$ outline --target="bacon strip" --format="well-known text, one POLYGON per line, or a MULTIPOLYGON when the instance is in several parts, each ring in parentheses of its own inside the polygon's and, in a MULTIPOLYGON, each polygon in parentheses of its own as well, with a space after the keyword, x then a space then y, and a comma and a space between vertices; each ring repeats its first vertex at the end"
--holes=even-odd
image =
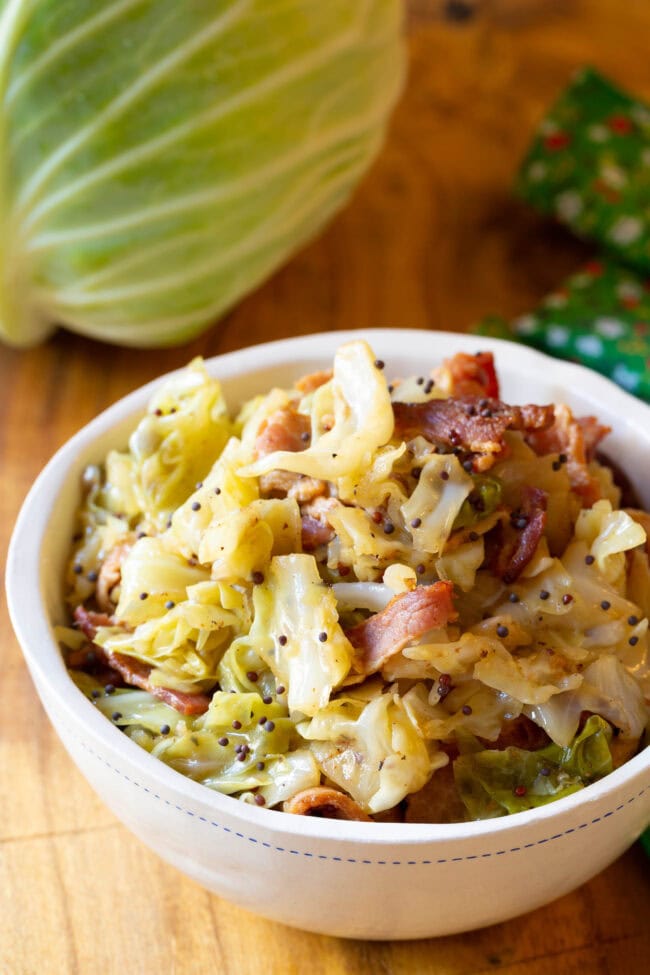
POLYGON ((384 609, 361 623, 345 631, 354 649, 353 668, 361 673, 372 674, 382 668, 386 661, 429 630, 443 626, 457 618, 452 599, 454 586, 449 581, 440 581, 428 586, 418 586, 413 590, 395 596, 384 609))
MULTIPOLYGON (((201 693, 193 694, 158 686, 151 682, 150 677, 153 667, 126 655, 107 651, 93 642, 92 648, 96 656, 118 673, 128 685, 135 686, 145 690, 185 715, 199 715, 205 713, 209 707, 210 699, 207 695, 201 693)), ((81 605, 74 610, 75 622, 92 643, 98 627, 116 625, 115 620, 106 614, 87 610, 81 605)))
POLYGON ((371 821, 371 819, 351 797, 332 788, 318 786, 301 791, 283 803, 283 811, 299 815, 322 817, 342 820, 371 821))
POLYGON ((448 371, 451 382, 450 395, 455 396, 484 396, 499 399, 499 388, 493 354, 488 352, 479 352, 473 355, 460 352, 444 362, 443 368, 448 371))
POLYGON ((107 554, 101 566, 98 577, 95 596, 100 609, 110 613, 117 603, 112 597, 112 590, 121 582, 121 569, 122 563, 129 553, 133 545, 133 541, 127 541, 116 544, 107 554))
POLYGON ((488 536, 489 540, 487 558, 491 571, 507 584, 513 583, 529 563, 543 534, 546 522, 547 495, 542 489, 525 486, 522 491, 523 497, 521 508, 517 516, 526 524, 520 530, 511 524, 499 523, 488 536))
POLYGON ((393 403, 396 435, 407 440, 421 434, 427 440, 448 450, 460 447, 465 453, 482 455, 474 464, 474 470, 487 470, 504 450, 504 435, 507 430, 537 431, 546 429, 553 423, 554 407, 533 405, 511 406, 490 398, 463 397, 435 400, 419 403, 393 403))
POLYGON ((332 379, 333 373, 331 370, 320 370, 300 377, 294 384, 295 388, 302 393, 305 394, 312 392, 332 379))
POLYGON ((563 404, 555 406, 555 418, 553 424, 545 429, 527 431, 526 441, 539 456, 552 453, 565 454, 567 458, 566 468, 573 491, 582 497, 587 507, 592 506, 601 496, 599 483, 589 472, 587 465, 595 453, 598 443, 612 429, 602 425, 593 417, 574 418, 569 407, 563 404))
POLYGON ((257 436, 255 444, 255 453, 257 458, 265 456, 276 451, 286 451, 297 452, 306 448, 311 427, 311 422, 309 416, 300 413, 288 405, 276 411, 263 422, 257 436))
POLYGON ((303 550, 306 552, 313 552, 320 546, 329 543, 334 537, 334 531, 329 524, 307 515, 303 515, 301 520, 302 522, 302 529, 301 533, 303 550))

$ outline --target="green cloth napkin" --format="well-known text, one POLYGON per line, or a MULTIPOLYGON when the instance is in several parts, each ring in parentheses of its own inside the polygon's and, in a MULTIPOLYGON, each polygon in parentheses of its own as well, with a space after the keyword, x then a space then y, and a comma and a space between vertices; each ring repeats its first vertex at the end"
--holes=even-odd
POLYGON ((650 401, 650 281, 611 261, 594 259, 564 282, 562 286, 546 297, 538 308, 508 324, 502 319, 494 317, 484 319, 475 329, 479 334, 520 340, 552 355, 582 363, 609 377, 631 393, 650 401))
POLYGON ((626 94, 590 67, 577 74, 540 124, 532 144, 521 166, 517 182, 518 193, 541 212, 555 216, 581 238, 598 242, 603 249, 642 272, 650 272, 650 107, 626 94))

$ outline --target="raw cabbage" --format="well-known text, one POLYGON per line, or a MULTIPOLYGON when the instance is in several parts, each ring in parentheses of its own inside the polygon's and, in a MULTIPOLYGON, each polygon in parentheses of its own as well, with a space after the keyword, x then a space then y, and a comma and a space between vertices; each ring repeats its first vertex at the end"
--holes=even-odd
POLYGON ((287 0, 281 3, 255 0, 14 0, 3 4, 0 16, 2 105, 2 277, 0 283, 0 335, 14 345, 29 345, 45 337, 57 322, 83 334, 127 345, 146 346, 179 343, 197 333, 283 262, 342 205, 380 147, 388 114, 400 90, 403 71, 400 0, 287 0))

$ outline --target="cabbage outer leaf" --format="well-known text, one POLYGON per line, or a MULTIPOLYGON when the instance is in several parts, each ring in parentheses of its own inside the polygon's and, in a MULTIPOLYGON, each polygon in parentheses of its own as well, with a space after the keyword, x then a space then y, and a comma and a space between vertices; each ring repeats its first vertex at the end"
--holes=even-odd
POLYGON ((6 0, 0 12, 0 82, 2 94, 2 250, 0 254, 0 336, 16 345, 32 345, 60 323, 80 333, 125 345, 156 346, 186 342, 271 273, 341 207, 381 146, 387 118, 401 87, 404 66, 400 0, 283 0, 191 0, 6 0))

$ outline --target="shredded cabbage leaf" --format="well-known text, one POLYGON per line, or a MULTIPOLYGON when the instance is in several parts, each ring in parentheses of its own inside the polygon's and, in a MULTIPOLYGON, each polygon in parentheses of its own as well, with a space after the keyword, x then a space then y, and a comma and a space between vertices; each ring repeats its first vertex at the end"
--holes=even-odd
MULTIPOLYGON (((531 808, 585 787, 638 750, 650 727, 650 566, 645 513, 619 510, 611 476, 594 477, 589 489, 604 495, 590 504, 571 481, 569 457, 541 446, 525 431, 507 431, 489 456, 457 430, 428 428, 440 414, 425 401, 454 395, 455 376, 474 372, 470 356, 444 368, 445 382, 393 376, 365 342, 356 340, 339 348, 333 368, 303 376, 291 387, 262 391, 229 416, 219 386, 199 360, 159 388, 125 448, 84 470, 73 547, 63 573, 74 626, 56 627, 66 662, 83 694, 133 741, 176 770, 244 802, 319 813, 317 786, 344 792, 347 813, 400 820, 411 800, 424 809, 439 787, 462 797, 469 818, 483 818, 531 808), (413 426, 393 422, 396 390, 410 408, 395 415, 414 417, 413 426)), ((465 395, 448 410, 460 427, 474 422, 465 395)))

